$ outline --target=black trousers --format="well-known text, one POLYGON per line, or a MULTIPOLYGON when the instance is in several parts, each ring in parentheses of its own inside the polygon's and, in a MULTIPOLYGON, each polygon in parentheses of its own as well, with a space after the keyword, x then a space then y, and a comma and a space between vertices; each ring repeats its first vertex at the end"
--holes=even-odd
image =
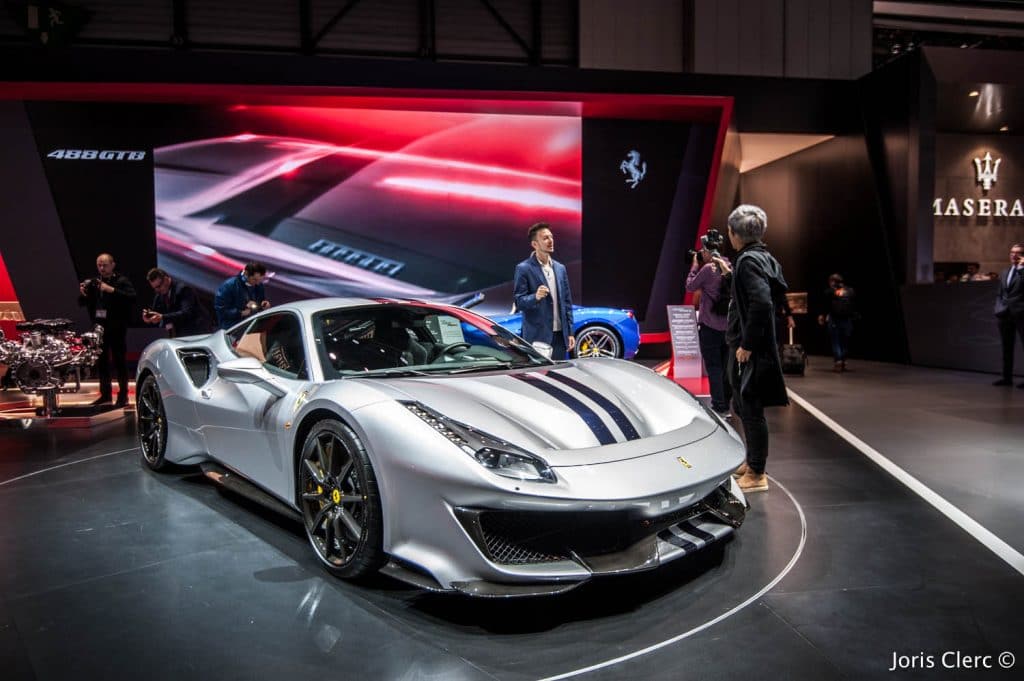
POLYGON ((119 392, 118 397, 122 399, 127 399, 128 393, 128 382, 126 338, 126 330, 116 331, 104 333, 101 353, 96 365, 100 383, 100 397, 112 397, 111 362, 117 374, 119 392))
POLYGON ((725 332, 716 330, 700 323, 698 327, 699 346, 709 381, 712 408, 716 411, 723 412, 728 410, 731 396, 731 389, 726 377, 726 367, 729 350, 725 338, 725 332))
POLYGON ((1001 339, 1003 360, 1002 373, 1003 379, 1012 380, 1016 337, 1019 337, 1024 346, 1024 318, 1014 319, 1006 315, 1005 317, 997 317, 997 321, 1001 339))
POLYGON ((567 352, 566 343, 562 331, 553 332, 550 344, 552 348, 552 355, 551 359, 556 360, 563 360, 567 358, 567 352))
POLYGON ((765 472, 769 446, 769 433, 763 405, 759 400, 744 400, 741 395, 739 378, 740 374, 734 348, 730 348, 727 367, 727 373, 732 390, 733 408, 741 423, 746 447, 746 463, 754 472, 760 474, 765 472))

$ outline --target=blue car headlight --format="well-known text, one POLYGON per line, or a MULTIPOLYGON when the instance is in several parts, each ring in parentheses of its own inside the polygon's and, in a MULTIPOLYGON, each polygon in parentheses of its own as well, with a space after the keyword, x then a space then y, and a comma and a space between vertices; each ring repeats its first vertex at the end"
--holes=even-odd
POLYGON ((549 466, 543 459, 501 439, 451 419, 418 402, 410 401, 400 401, 400 403, 484 467, 498 475, 518 480, 555 483, 556 476, 549 466))

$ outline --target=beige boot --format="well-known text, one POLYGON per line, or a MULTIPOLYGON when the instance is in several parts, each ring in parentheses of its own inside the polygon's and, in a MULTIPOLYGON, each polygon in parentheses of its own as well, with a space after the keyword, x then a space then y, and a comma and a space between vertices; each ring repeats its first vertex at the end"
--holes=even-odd
POLYGON ((738 487, 746 494, 768 491, 768 484, 767 475, 763 473, 758 474, 749 468, 746 473, 737 480, 738 487))
POLYGON ((739 478, 746 474, 750 470, 746 462, 742 463, 731 475, 735 478, 739 478))

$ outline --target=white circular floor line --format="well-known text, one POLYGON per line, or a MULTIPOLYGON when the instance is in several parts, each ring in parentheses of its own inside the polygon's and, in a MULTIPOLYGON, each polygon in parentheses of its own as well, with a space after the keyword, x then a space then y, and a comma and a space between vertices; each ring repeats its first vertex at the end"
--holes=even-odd
POLYGON ((106 457, 137 450, 138 446, 106 453, 66 463, 53 466, 29 473, 8 480, 0 481, 0 486, 2 486, 53 470, 95 460, 106 457))
POLYGON ((915 477, 844 428, 809 402, 791 390, 788 391, 790 398, 836 434, 964 530, 1021 574, 1024 574, 1024 556, 1007 543, 915 477))
POLYGON ((676 643, 704 630, 730 617, 755 602, 778 584, 792 569, 800 558, 805 546, 807 535, 807 525, 804 511, 794 496, 777 480, 769 476, 774 485, 783 490, 791 500, 799 513, 801 528, 800 540, 795 552, 788 563, 777 576, 757 592, 742 602, 715 618, 676 636, 628 654, 592 665, 557 675, 543 678, 538 681, 554 681, 573 677, 614 666, 623 662, 643 656, 676 643))

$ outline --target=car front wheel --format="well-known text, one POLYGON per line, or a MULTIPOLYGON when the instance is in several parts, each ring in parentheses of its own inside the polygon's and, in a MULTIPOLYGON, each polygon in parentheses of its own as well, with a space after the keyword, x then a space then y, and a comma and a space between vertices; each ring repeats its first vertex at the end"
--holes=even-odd
POLYGON ((598 325, 585 326, 577 334, 574 352, 576 357, 599 357, 622 358, 622 344, 614 331, 607 327, 598 325))
POLYGON ((157 379, 152 375, 147 375, 138 389, 136 410, 137 418, 137 429, 142 458, 146 465, 153 470, 162 470, 167 464, 165 459, 167 435, 167 421, 161 393, 157 379))
POLYGON ((345 578, 356 578, 376 571, 385 561, 382 545, 382 517, 380 499, 373 469, 362 443, 352 430, 337 420, 326 419, 316 423, 306 437, 298 464, 299 502, 308 539, 320 561, 335 575, 345 578))

